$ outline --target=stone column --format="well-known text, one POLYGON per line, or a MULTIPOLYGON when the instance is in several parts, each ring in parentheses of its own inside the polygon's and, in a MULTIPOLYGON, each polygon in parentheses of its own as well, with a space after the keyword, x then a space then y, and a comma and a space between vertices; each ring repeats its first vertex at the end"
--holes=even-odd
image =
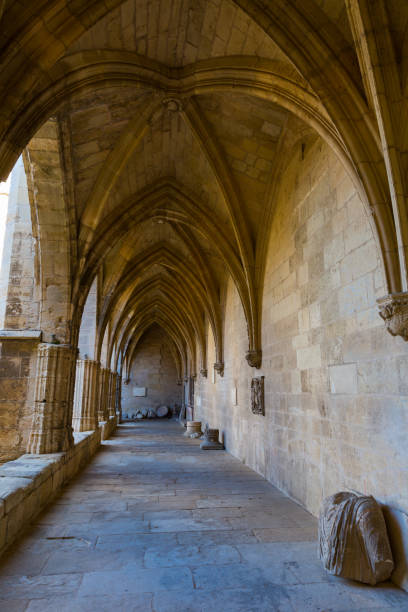
POLYGON ((107 421, 109 417, 108 414, 109 386, 109 370, 106 368, 100 368, 99 383, 99 387, 100 393, 99 393, 98 416, 98 421, 101 422, 107 421))
POLYGON ((122 381, 122 377, 118 373, 117 377, 116 396, 116 404, 115 409, 118 415, 119 423, 122 421, 121 397, 122 381))
POLYGON ((27 453, 52 453, 65 451, 73 445, 72 422, 72 409, 77 349, 69 345, 64 345, 41 343, 38 348, 38 352, 34 401, 34 416, 27 449, 27 453))
POLYGON ((89 359, 77 359, 73 415, 73 430, 76 432, 96 430, 98 427, 98 420, 97 416, 99 392, 99 365, 96 361, 89 359))
POLYGON ((116 389, 117 377, 117 373, 109 371, 109 404, 108 409, 110 417, 116 416, 116 389))

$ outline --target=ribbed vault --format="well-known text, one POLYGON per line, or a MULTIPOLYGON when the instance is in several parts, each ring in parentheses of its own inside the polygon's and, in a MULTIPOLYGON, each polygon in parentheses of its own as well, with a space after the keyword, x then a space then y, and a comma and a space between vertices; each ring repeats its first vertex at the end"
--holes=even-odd
MULTIPOLYGON (((303 156, 306 147, 318 136, 327 142, 344 163, 372 217, 390 292, 404 289, 407 281, 405 272, 406 214, 401 162, 384 153, 381 130, 376 123, 375 106, 378 85, 368 78, 371 66, 357 43, 361 21, 370 17, 352 0, 336 8, 309 0, 298 3, 281 0, 267 3, 259 0, 182 1, 116 0, 69 4, 64 19, 56 19, 58 0, 37 3, 16 15, 15 3, 5 0, 3 18, 6 34, 1 52, 2 66, 13 65, 1 82, 5 98, 0 123, 0 175, 6 175, 25 146, 27 168, 33 180, 49 172, 49 156, 38 154, 38 141, 46 139, 61 165, 53 171, 62 177, 64 188, 61 222, 69 233, 69 251, 64 276, 71 281, 70 316, 63 340, 76 345, 84 306, 91 284, 98 278, 98 314, 95 356, 109 367, 131 363, 140 339, 152 325, 161 327, 174 354, 180 377, 207 371, 207 332, 210 325, 216 348, 216 363, 223 363, 223 294, 229 277, 235 282, 247 323, 249 364, 259 367, 261 360, 261 311, 266 251, 280 178, 292 156, 303 156), (20 50, 29 47, 28 57, 20 50)), ((36 208, 34 184, 30 189, 39 236, 46 236, 44 212, 36 208)), ((382 20, 380 7, 371 19, 382 20)), ((400 32, 399 43, 402 49, 405 37, 400 32)), ((43 273, 47 266, 44 246, 43 273)))

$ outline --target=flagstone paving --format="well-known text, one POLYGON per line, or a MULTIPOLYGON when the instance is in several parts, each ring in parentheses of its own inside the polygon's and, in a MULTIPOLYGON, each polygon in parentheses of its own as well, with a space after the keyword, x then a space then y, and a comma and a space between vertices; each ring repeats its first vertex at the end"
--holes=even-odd
POLYGON ((139 612, 220 612, 396 611, 408 611, 408 595, 388 582, 374 588, 330 576, 323 570, 316 553, 317 521, 310 514, 225 451, 200 451, 199 441, 183 438, 183 429, 176 422, 144 422, 121 424, 112 439, 106 441, 94 459, 37 520, 0 565, 0 610, 6 612, 110 612, 114 611, 139 612))

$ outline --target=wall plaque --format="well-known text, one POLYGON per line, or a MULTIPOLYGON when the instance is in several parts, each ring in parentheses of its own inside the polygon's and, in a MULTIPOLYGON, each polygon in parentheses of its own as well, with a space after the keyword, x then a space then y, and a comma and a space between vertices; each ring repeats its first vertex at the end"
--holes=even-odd
POLYGON ((132 393, 134 397, 146 397, 146 388, 144 387, 133 387, 133 391, 132 393))
POLYGON ((251 382, 251 411, 255 414, 265 415, 264 394, 264 376, 253 378, 251 382))

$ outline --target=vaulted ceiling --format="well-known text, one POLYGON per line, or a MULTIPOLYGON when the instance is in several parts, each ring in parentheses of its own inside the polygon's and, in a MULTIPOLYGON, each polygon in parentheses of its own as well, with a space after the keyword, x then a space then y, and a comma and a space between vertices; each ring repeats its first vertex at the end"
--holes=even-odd
MULTIPOLYGON (((364 70, 356 32, 355 2, 305 0, 296 2, 249 0, 119 0, 83 2, 5 1, 3 6, 4 39, 2 53, 4 103, 0 115, 3 138, 0 153, 1 170, 6 173, 21 150, 48 120, 56 121, 64 196, 70 219, 70 261, 72 318, 78 322, 90 286, 97 275, 100 288, 98 353, 106 336, 109 340, 109 357, 116 360, 119 354, 133 354, 136 343, 153 324, 161 326, 175 352, 180 372, 206 370, 206 325, 210 324, 215 339, 217 363, 223 361, 223 291, 230 275, 240 295, 248 326, 248 362, 259 367, 261 358, 260 317, 265 256, 279 179, 288 159, 301 153, 318 134, 330 144, 353 176, 368 206, 383 206, 375 219, 383 249, 396 250, 398 240, 392 215, 385 161, 381 157, 380 134, 374 112, 373 92, 364 70)), ((390 21, 397 47, 406 46, 408 11, 401 10, 398 19, 391 10, 390 21)), ((387 272, 391 290, 402 286, 398 261, 389 261, 387 272)), ((48 157, 36 162, 47 173, 48 157)), ((402 83, 406 82, 407 66, 400 66, 402 83)))

